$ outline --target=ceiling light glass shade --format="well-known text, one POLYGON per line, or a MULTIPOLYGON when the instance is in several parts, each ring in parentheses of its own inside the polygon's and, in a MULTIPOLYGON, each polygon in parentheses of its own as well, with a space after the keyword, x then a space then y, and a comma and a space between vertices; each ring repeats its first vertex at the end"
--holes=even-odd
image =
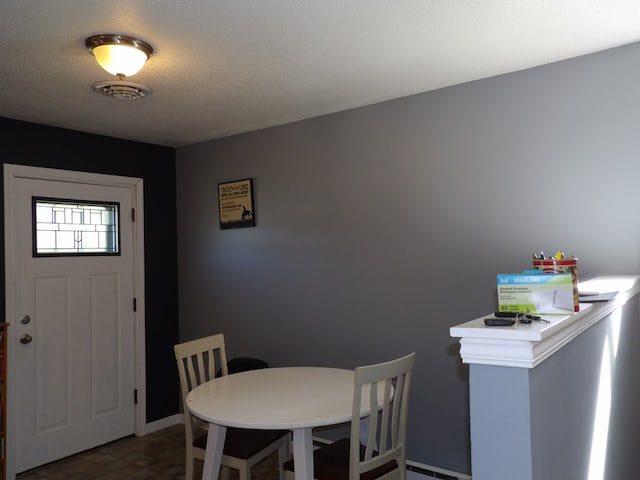
POLYGON ((94 48, 93 53, 100 66, 112 75, 129 77, 139 72, 142 68, 147 59, 146 54, 139 50, 123 45, 103 45, 94 48))
POLYGON ((120 78, 133 76, 140 71, 153 51, 153 48, 147 43, 130 37, 119 35, 97 35, 88 38, 85 43, 87 47, 92 53, 101 67, 111 74, 120 78))

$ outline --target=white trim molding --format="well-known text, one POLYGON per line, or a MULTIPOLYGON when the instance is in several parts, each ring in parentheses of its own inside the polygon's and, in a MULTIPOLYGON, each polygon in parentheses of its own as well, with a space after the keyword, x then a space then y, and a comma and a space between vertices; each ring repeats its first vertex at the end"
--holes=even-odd
POLYGON ((541 317, 549 323, 535 321, 530 324, 518 324, 512 327, 487 327, 484 323, 484 316, 451 328, 449 333, 453 337, 460 337, 462 363, 514 367, 531 369, 541 363, 586 330, 607 316, 626 302, 640 291, 639 276, 612 276, 610 277, 598 277, 579 284, 584 291, 617 292, 613 299, 605 302, 580 304, 580 311, 570 315, 546 315, 541 317))

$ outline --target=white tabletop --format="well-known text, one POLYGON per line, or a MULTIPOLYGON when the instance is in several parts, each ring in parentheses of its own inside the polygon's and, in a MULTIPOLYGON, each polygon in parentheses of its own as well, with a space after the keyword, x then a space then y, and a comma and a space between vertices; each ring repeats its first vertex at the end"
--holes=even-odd
POLYGON ((206 421, 220 425, 243 428, 266 429, 294 429, 330 425, 349 421, 351 417, 354 378, 352 370, 314 367, 282 367, 256 370, 225 376, 203 384, 192 390, 187 397, 187 406, 192 413, 206 421))

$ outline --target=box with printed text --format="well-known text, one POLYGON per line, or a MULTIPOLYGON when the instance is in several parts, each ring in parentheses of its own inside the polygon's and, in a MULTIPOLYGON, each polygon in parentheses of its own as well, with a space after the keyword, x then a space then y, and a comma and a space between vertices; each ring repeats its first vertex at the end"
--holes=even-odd
POLYGON ((504 312, 525 312, 543 314, 570 314, 577 311, 572 274, 497 274, 498 310, 504 312))

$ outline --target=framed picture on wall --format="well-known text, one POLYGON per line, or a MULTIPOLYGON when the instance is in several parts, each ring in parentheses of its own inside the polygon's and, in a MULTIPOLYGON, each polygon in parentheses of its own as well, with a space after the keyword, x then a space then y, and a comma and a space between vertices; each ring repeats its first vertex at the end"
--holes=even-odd
POLYGON ((256 225, 255 218, 255 212, 253 194, 253 183, 251 178, 218 184, 219 215, 220 229, 226 229, 248 227, 253 227, 256 225))

